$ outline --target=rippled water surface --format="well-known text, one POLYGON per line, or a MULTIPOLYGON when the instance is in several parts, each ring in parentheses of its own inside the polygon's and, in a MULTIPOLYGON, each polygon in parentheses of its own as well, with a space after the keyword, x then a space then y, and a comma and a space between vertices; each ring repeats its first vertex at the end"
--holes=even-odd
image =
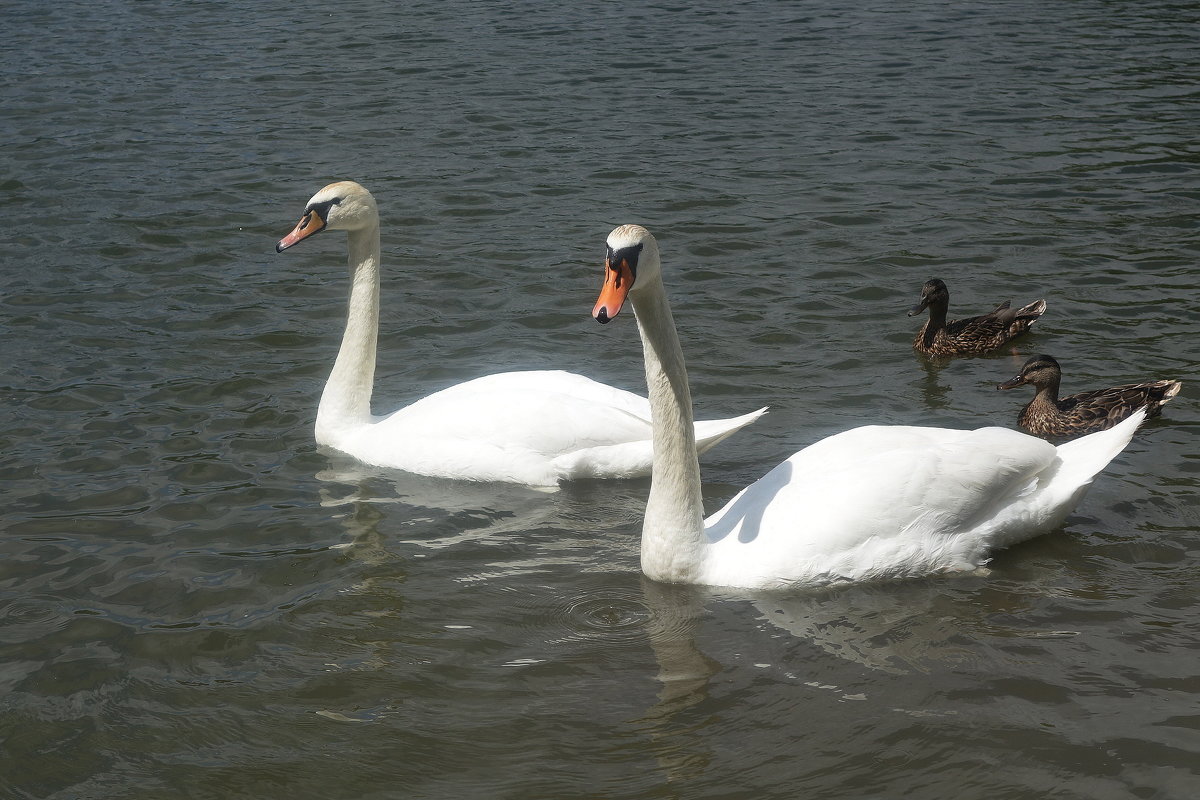
POLYGON ((4 345, 0 472, 5 489, 0 560, 0 796, 18 798, 738 798, 1184 798, 1200 796, 1198 360, 1199 10, 1191 3, 708 3, 647 5, 435 2, 67 2, 7 8, 0 143, 4 345), (641 353, 631 318, 602 328, 589 319, 609 229, 636 220, 656 232, 701 416, 727 416, 770 404, 772 413, 704 458, 706 504, 712 509, 796 448, 858 423, 1011 424, 1027 397, 993 391, 1032 352, 1051 352, 1065 365, 1065 390, 1173 376, 1185 389, 1106 470, 1062 529, 996 555, 988 573, 775 597, 661 586, 640 577, 637 551, 646 480, 569 486, 556 492, 443 482, 363 467, 313 445, 315 406, 339 342, 347 292, 344 235, 329 234, 279 256, 272 249, 320 185, 353 177, 374 191, 383 215, 384 297, 375 409, 386 411, 452 383, 499 369, 564 367, 641 392, 641 353), (933 365, 912 354, 909 308, 930 275, 950 284, 952 316, 1045 296, 1050 309, 1029 337, 997 355, 933 365))

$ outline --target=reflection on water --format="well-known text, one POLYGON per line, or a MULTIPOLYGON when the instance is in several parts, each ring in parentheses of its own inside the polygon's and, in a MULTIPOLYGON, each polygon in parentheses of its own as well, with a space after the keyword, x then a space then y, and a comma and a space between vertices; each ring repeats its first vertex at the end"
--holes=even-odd
POLYGON ((919 383, 925 405, 932 409, 945 409, 949 407, 949 399, 950 387, 938 381, 940 373, 950 360, 922 356, 919 357, 924 377, 919 383))
POLYGON ((929 672, 928 663, 949 667, 960 661, 969 650, 953 643, 963 621, 946 609, 939 615, 937 607, 945 602, 942 588, 924 581, 906 581, 896 586, 882 587, 856 587, 819 595, 778 596, 757 600, 753 603, 768 623, 817 646, 826 653, 869 668, 900 674, 916 671, 929 672))
POLYGON ((700 777, 713 758, 692 735, 696 726, 684 713, 708 699, 710 680, 723 669, 720 663, 701 652, 696 643, 696 634, 704 612, 704 591, 693 587, 661 584, 642 578, 641 583, 645 601, 651 613, 647 626, 646 635, 658 666, 657 680, 660 685, 657 700, 651 707, 631 721, 634 731, 647 738, 658 768, 670 784, 700 777))
POLYGON ((4 537, 0 537, 0 709, 8 723, 0 795, 18 797, 712 797, 1195 796, 1194 665, 1200 470, 1195 382, 1200 324, 1195 308, 1195 42, 1191 10, 1176 3, 1008 5, 696 4, 638 9, 592 2, 547 7, 449 2, 245 5, 233 16, 196 3, 121 4, 32 4, 7 18, 3 175, 5 375, 0 381, 4 537), (490 371, 565 367, 641 393, 641 359, 589 319, 604 235, 617 223, 643 222, 657 235, 700 418, 770 405, 772 412, 703 463, 709 512, 803 445, 861 423, 1012 426, 1022 402, 993 388, 1034 351, 1056 353, 1081 387, 1176 376, 1185 389, 1101 476, 1062 530, 995 555, 989 573, 775 598, 647 585, 636 566, 647 481, 580 483, 551 492, 435 481, 363 468, 313 446, 314 412, 345 321, 345 257, 321 244, 280 264, 272 245, 312 187, 342 177, 364 181, 386 218, 378 396, 401 402, 490 371), (932 273, 954 280, 954 308, 983 309, 1006 297, 1046 296, 1049 311, 1009 352, 936 364, 913 355, 912 293, 932 273))

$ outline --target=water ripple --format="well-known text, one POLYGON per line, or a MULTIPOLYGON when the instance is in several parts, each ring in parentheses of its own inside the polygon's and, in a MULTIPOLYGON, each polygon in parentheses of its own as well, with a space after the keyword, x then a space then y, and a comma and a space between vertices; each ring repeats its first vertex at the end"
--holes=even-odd
POLYGON ((10 721, 8 794, 25 797, 502 796, 1046 796, 1191 796, 1196 719, 1180 711, 1199 689, 1185 654, 1195 649, 1198 467, 1196 258, 1195 15, 1175 2, 1004 5, 699 4, 654 6, 429 3, 247 6, 232 15, 212 3, 121 4, 34 4, 8 16, 0 194, 8 268, 0 294, 8 368, 0 382, 0 472, 7 502, 0 548, 0 704, 10 721), (383 209, 383 294, 376 409, 383 410, 495 369, 567 368, 637 391, 645 384, 631 320, 600 328, 586 316, 599 285, 605 232, 633 220, 656 231, 700 414, 714 417, 771 405, 771 414, 705 458, 705 507, 714 508, 797 447, 860 423, 1012 425, 1024 399, 993 390, 1033 351, 1055 354, 1071 390, 1158 377, 1182 378, 1185 389, 1104 473, 1063 529, 998 555, 984 575, 780 599, 650 586, 636 574, 645 481, 571 487, 552 493, 431 481, 364 468, 313 445, 314 409, 338 346, 347 289, 344 243, 332 233, 280 258, 272 249, 316 187, 343 176, 366 182, 383 209), (1012 351, 936 365, 913 356, 907 307, 930 275, 950 283, 953 312, 975 312, 1006 298, 1047 297, 1049 312, 1012 351))

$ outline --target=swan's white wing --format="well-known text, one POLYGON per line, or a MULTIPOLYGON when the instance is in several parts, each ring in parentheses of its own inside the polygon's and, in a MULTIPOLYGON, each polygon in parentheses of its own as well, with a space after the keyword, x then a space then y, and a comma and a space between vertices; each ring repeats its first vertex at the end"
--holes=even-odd
POLYGON ((447 399, 461 396, 472 397, 492 392, 515 391, 521 392, 536 391, 603 405, 628 413, 649 423, 650 417, 649 403, 647 399, 632 392, 616 388, 581 375, 561 370, 531 370, 506 372, 487 375, 457 384, 423 398, 402 411, 426 404, 435 405, 447 399))
POLYGON ((650 438, 649 411, 645 399, 560 370, 492 374, 439 391, 353 432, 337 447, 368 463, 434 476, 483 481, 507 481, 537 485, 555 485, 559 477, 550 461, 560 454, 612 443, 650 438))
MULTIPOLYGON (((489 375, 438 391, 354 433, 354 440, 340 448, 367 462, 435 476, 551 485, 562 479, 639 477, 649 474, 652 458, 650 412, 646 398, 565 371, 527 371, 489 375)), ((696 423, 704 450, 756 419, 762 411, 735 418, 696 423)))
POLYGON ((534 452, 549 455, 604 444, 650 438, 649 404, 644 398, 562 370, 499 373, 468 381, 427 396, 377 422, 373 435, 394 437, 401 428, 413 435, 461 438, 500 445, 516 443, 534 452))
POLYGON ((705 523, 711 543, 705 570, 711 582, 745 586, 775 586, 925 574, 943 569, 972 568, 986 549, 968 535, 1034 488, 1033 479, 1056 462, 1056 448, 1041 440, 999 427, 967 431, 896 426, 867 426, 829 437, 793 455, 744 491, 705 523))

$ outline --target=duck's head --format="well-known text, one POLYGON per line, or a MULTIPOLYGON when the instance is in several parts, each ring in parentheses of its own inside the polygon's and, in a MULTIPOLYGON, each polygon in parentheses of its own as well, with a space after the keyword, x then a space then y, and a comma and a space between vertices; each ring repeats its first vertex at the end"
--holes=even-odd
POLYGON ((931 306, 948 306, 949 292, 944 282, 939 279, 931 278, 922 285, 920 301, 909 310, 908 316, 914 316, 921 313, 931 306))
POLYGON ((300 220, 289 234, 279 241, 276 248, 278 253, 323 230, 357 230, 378 222, 378 212, 374 198, 364 187, 354 181, 340 181, 325 186, 310 199, 300 220))
POLYGON ((997 385, 997 390, 1006 390, 1027 384, 1039 388, 1057 383, 1061 378, 1061 371, 1060 366, 1054 358, 1048 355, 1040 354, 1029 358, 1022 367, 1018 375, 1009 380, 997 385))
POLYGON ((617 227, 609 235, 606 242, 605 275, 602 290, 592 312, 594 318, 603 325, 617 315, 630 293, 661 280, 661 266, 657 242, 651 233, 642 226, 630 224, 617 227))

